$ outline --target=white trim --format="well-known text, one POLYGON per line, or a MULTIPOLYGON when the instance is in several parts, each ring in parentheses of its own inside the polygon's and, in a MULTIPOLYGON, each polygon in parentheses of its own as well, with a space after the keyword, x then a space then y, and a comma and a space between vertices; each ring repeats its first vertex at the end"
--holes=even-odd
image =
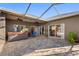
POLYGON ((48 34, 48 38, 50 38, 50 34, 49 30, 50 28, 49 27, 52 25, 48 25, 48 34))
POLYGON ((62 31, 63 30, 62 36, 63 35, 61 38, 61 39, 65 39, 65 24, 64 23, 60 24, 64 26, 61 27, 63 27, 62 31))

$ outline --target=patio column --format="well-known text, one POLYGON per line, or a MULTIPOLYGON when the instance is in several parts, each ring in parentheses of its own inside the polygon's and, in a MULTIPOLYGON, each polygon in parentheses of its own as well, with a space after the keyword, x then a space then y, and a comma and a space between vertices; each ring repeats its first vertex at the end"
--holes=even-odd
POLYGON ((0 39, 5 40, 6 40, 6 22, 5 17, 0 17, 0 39))

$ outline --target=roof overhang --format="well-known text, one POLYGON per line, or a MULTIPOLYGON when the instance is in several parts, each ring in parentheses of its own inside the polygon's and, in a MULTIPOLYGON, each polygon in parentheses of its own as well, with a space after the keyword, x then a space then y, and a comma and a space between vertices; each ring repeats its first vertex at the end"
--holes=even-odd
POLYGON ((17 20, 15 19, 19 18, 23 20, 23 21, 35 23, 36 22, 40 23, 44 23, 47 22, 42 19, 38 19, 38 17, 31 15, 26 14, 28 15, 26 15, 18 13, 14 11, 12 11, 5 9, 7 10, 3 9, 0 9, 0 14, 1 12, 7 15, 5 16, 9 19, 17 20))
POLYGON ((57 20, 64 18, 70 17, 74 16, 79 15, 79 11, 75 12, 74 12, 63 14, 53 17, 52 17, 46 20, 52 21, 57 20))

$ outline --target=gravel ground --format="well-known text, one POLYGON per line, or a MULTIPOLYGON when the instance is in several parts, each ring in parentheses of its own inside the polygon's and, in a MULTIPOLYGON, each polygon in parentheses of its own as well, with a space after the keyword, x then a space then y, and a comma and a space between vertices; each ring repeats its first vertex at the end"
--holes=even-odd
POLYGON ((30 56, 37 55, 45 55, 49 56, 54 55, 74 55, 72 54, 77 55, 79 54, 79 50, 78 52, 79 48, 79 46, 77 45, 74 46, 74 51, 73 49, 71 54, 71 52, 67 52, 70 50, 71 46, 63 40, 62 39, 50 38, 48 39, 47 37, 43 36, 38 36, 40 37, 35 37, 23 40, 15 41, 11 42, 7 42, 3 47, 3 48, 0 53, 1 56, 23 56, 32 55, 30 56))

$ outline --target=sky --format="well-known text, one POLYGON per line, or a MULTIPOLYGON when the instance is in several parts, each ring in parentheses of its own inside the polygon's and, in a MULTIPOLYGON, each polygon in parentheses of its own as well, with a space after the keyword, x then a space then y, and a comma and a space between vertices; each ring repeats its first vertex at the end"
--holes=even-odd
MULTIPOLYGON (((67 13, 78 11, 79 11, 79 3, 62 3, 64 4, 55 5, 53 6, 57 9, 56 10, 52 7, 47 13, 42 16, 43 19, 48 19, 48 18, 62 14, 67 13), (59 14, 55 11, 57 10, 59 13, 59 14)), ((10 10, 16 11, 16 12, 24 14, 29 4, 30 3, 0 3, 0 8, 4 8, 10 10)), ((32 3, 27 13, 28 14, 35 15, 33 16, 38 16, 38 17, 52 4, 46 3, 32 3)))

